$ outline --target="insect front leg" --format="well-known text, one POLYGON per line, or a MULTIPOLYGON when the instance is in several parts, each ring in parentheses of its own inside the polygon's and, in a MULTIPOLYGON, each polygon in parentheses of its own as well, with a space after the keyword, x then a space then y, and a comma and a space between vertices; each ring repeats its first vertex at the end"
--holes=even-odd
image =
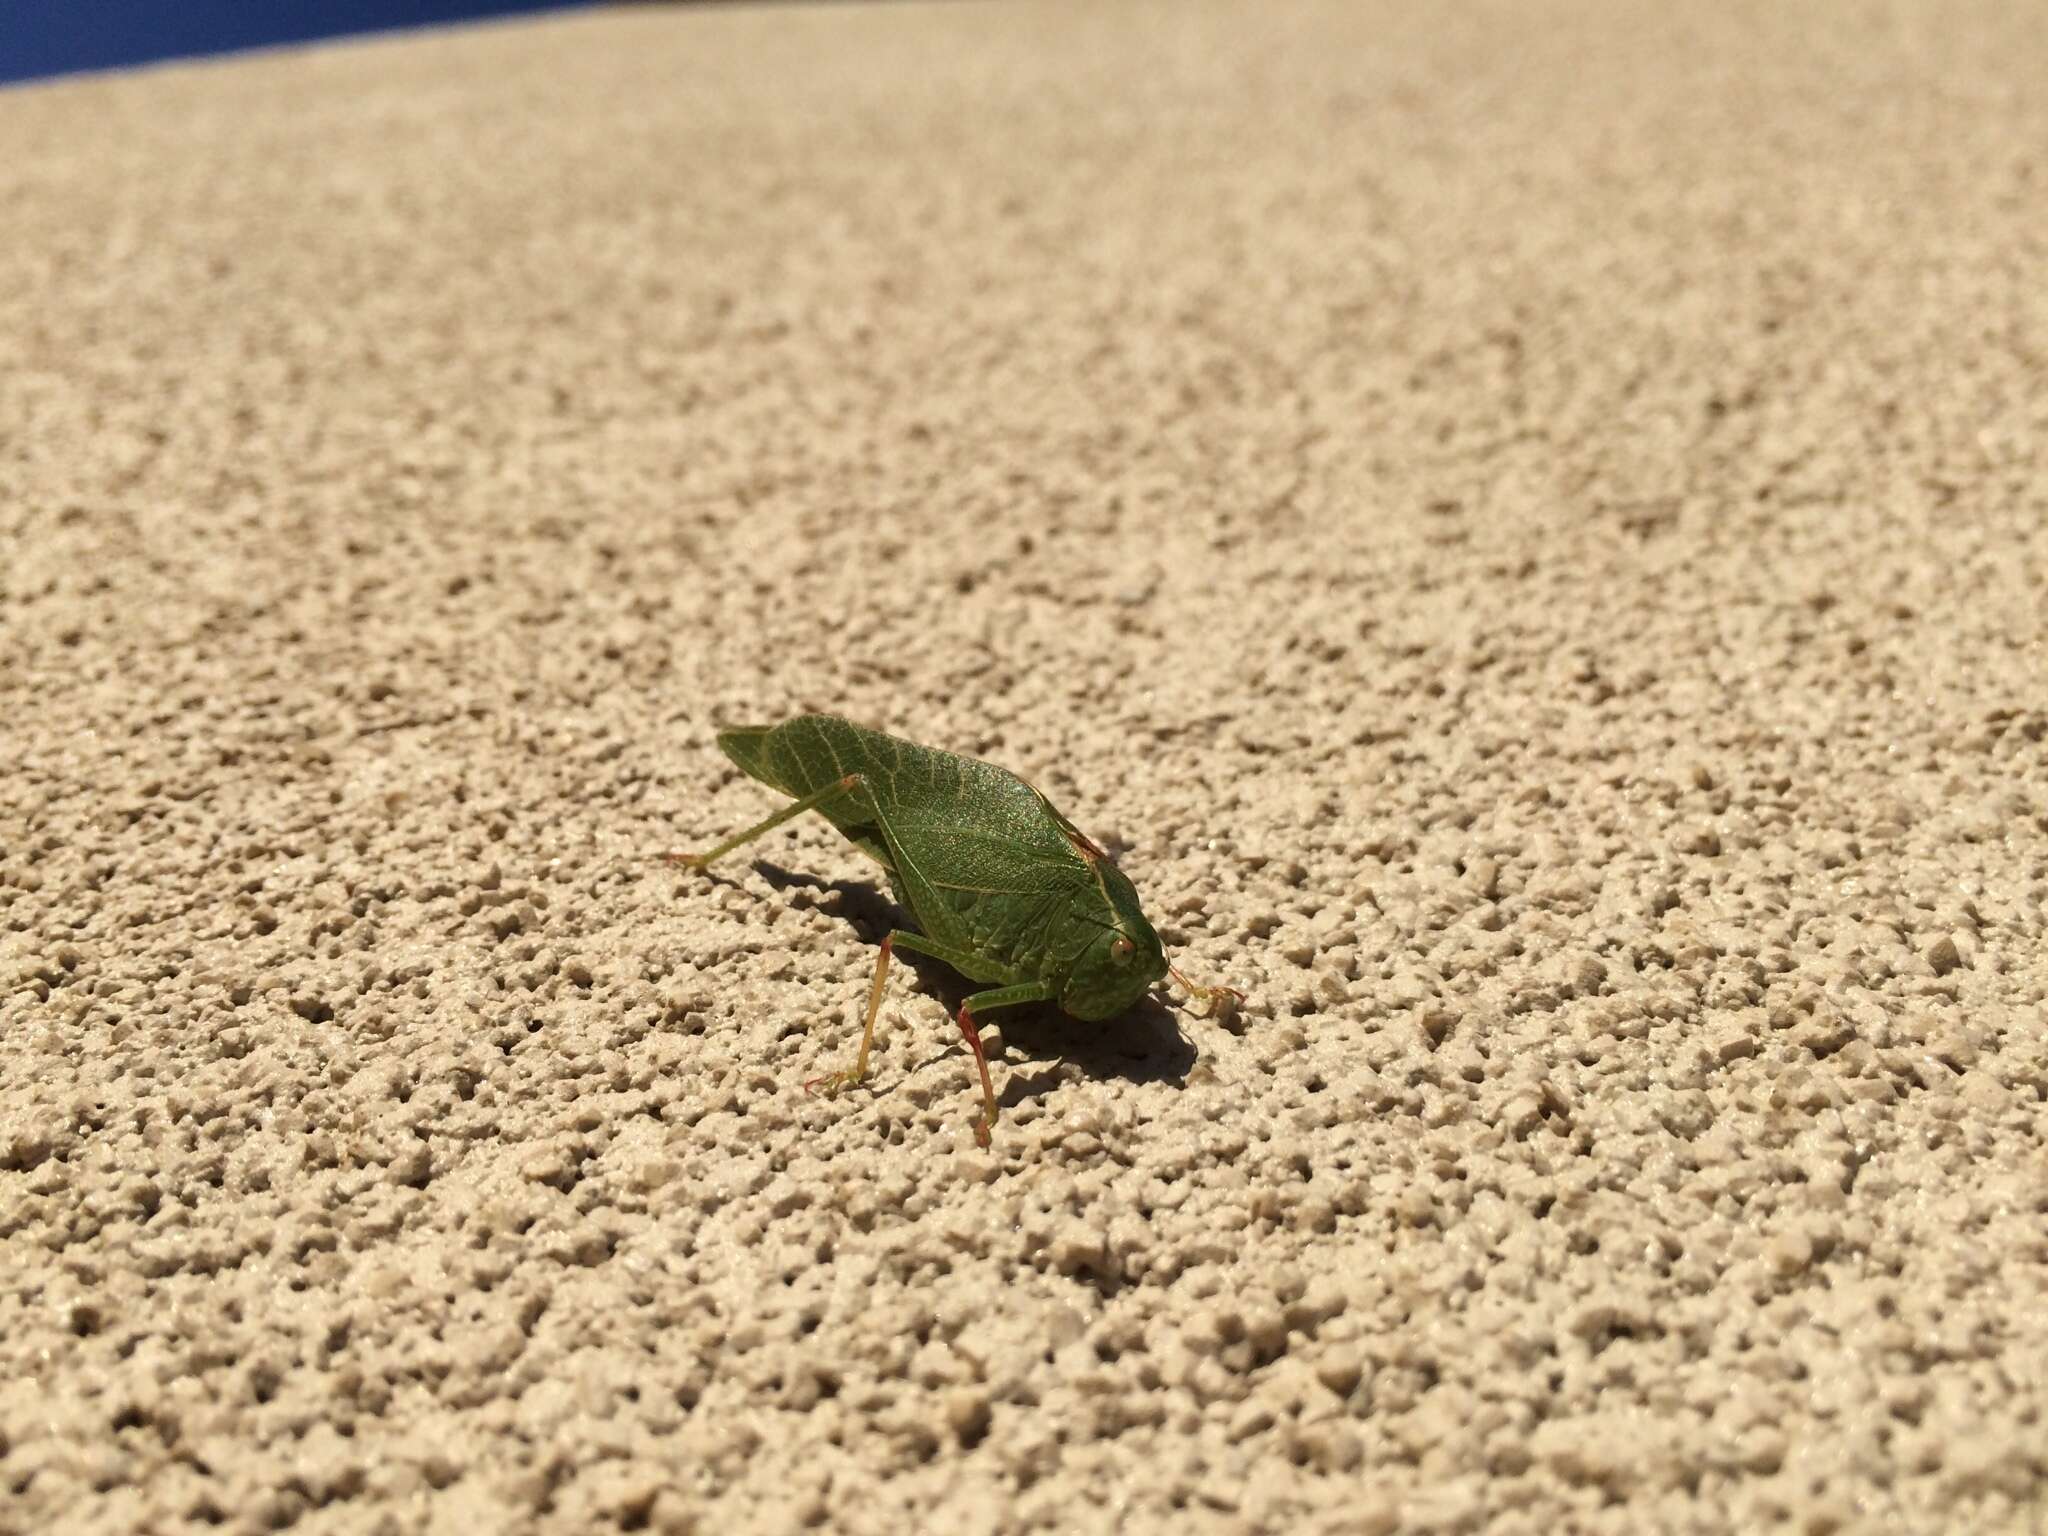
POLYGON ((984 1116, 974 1125, 977 1144, 984 1148, 989 1146, 998 1111, 982 1043, 973 1015, 998 1007, 1047 1001, 1053 996, 1053 988, 1048 982, 1036 981, 986 991, 972 995, 962 1003, 957 1015, 957 1022, 974 1056, 981 1083, 984 1101, 984 1116))
POLYGON ((1171 978, 1188 993, 1191 999, 1201 1001, 1205 1006, 1207 1012, 1213 1015, 1219 1010, 1225 999, 1229 999, 1233 1007, 1242 1006, 1246 999, 1246 994, 1241 990, 1225 985, 1204 986, 1193 983, 1177 968, 1169 964, 1168 971, 1171 978))
MULTIPOLYGON (((973 1053, 983 1092, 984 1113, 974 1126, 977 1144, 986 1148, 990 1143, 990 1134, 998 1112, 984 1050, 974 1022, 974 1014, 997 1007, 1045 1001, 1051 998, 1054 990, 1047 982, 1033 981, 993 989, 971 995, 961 1004, 956 1021, 973 1053)), ((899 929, 889 936, 890 945, 937 958, 966 975, 976 966, 973 955, 962 949, 899 929)))

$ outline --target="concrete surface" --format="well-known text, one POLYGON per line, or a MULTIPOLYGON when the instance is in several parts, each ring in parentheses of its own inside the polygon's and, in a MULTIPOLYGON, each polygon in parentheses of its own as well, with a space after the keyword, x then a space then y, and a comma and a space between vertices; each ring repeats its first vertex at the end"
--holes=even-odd
POLYGON ((2040 1530, 2048 1516, 2048 955, 2048 458, 2048 36, 2031 7, 1895 5, 642 8, 0 94, 0 1008, 0 1530, 61 1531, 1615 1532, 2040 1530), (861 858, 811 821, 708 880, 643 857, 735 828, 775 802, 715 755, 711 725, 827 708, 1024 771, 1120 858, 1185 968, 1251 994, 1229 1020, 1159 1006, 1101 1028, 1026 1013, 989 1030, 1006 1118, 983 1156, 943 967, 897 980, 871 1092, 808 1100, 799 1085, 845 1058, 889 906, 861 858))

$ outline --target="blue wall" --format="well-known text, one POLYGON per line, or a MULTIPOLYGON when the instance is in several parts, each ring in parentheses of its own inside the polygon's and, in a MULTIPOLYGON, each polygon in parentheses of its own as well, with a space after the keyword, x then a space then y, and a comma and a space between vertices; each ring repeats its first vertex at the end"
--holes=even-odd
POLYGON ((289 43, 341 34, 435 24, 500 14, 565 8, 581 0, 0 0, 0 82, 78 71, 125 67, 162 59, 289 43))

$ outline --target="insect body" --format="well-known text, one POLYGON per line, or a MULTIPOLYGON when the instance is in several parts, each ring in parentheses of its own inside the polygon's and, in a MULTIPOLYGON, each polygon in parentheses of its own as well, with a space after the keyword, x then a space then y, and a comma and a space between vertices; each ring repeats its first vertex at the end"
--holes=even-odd
MULTIPOLYGON (((883 940, 871 985, 859 1054, 853 1066, 820 1080, 830 1092, 864 1080, 892 950, 898 947, 933 956, 984 987, 961 1003, 957 1019, 979 1071, 984 1108, 974 1130, 985 1147, 996 1116, 996 1102, 974 1016, 994 1008, 1049 1000, 1081 1020, 1102 1020, 1123 1012, 1170 972, 1177 978, 1125 875, 1036 789, 1000 767, 882 734, 833 716, 805 714, 775 726, 721 730, 716 744, 746 774, 795 798, 791 804, 703 854, 671 854, 669 858, 698 869, 807 810, 816 810, 885 870, 897 900, 922 931, 894 930, 883 940)), ((1212 1002, 1234 988, 1188 988, 1212 1002)))

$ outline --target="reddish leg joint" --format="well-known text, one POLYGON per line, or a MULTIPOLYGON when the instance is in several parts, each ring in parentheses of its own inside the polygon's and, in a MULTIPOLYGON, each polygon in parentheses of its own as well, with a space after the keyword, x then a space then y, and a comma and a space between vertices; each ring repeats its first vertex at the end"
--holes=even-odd
POLYGON ((975 1136, 978 1145, 986 1149, 990 1144, 990 1133, 996 1118, 997 1108, 984 1050, 968 1004, 963 1002, 957 1014, 957 1022, 974 1056, 981 1082, 984 1101, 984 1114, 975 1126, 975 1136))

